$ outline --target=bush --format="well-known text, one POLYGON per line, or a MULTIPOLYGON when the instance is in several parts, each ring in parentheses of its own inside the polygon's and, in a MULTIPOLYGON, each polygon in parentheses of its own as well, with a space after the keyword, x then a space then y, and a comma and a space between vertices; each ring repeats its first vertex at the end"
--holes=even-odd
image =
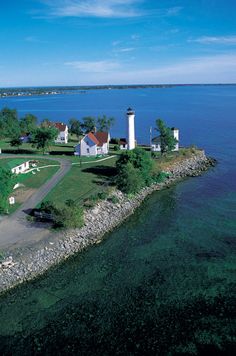
POLYGON ((106 200, 108 197, 108 192, 104 191, 102 192, 97 193, 97 195, 99 200, 106 200))
POLYGON ((77 202, 69 198, 62 207, 56 206, 53 202, 49 201, 43 202, 41 205, 40 210, 45 213, 52 214, 54 225, 55 227, 72 228, 78 228, 83 226, 84 221, 83 212, 83 208, 76 203, 77 202))
POLYGON ((153 163, 149 155, 144 149, 140 148, 136 148, 131 151, 126 151, 122 153, 117 161, 116 165, 118 173, 116 181, 119 189, 126 193, 135 193, 139 191, 143 187, 146 185, 150 185, 152 181, 151 174, 153 163))
POLYGON ((47 213, 48 214, 53 214, 57 209, 56 205, 51 201, 44 201, 46 202, 42 202, 40 206, 40 210, 43 212, 47 213))
POLYGON ((194 145, 191 145, 190 148, 191 153, 196 153, 197 149, 198 148, 194 145))
POLYGON ((116 180, 117 185, 120 190, 127 194, 131 194, 136 193, 145 185, 145 183, 143 179, 139 170, 133 167, 132 163, 128 163, 121 168, 116 180))
POLYGON ((75 204, 74 206, 70 206, 66 204, 63 208, 56 209, 58 210, 54 213, 54 220, 55 224, 57 227, 70 228, 79 228, 83 226, 84 222, 83 208, 82 207, 75 204))
POLYGON ((161 183, 165 181, 169 176, 169 174, 164 172, 160 172, 158 173, 154 176, 153 177, 153 181, 156 183, 161 183))
POLYGON ((117 143, 114 147, 114 151, 119 151, 120 149, 120 147, 117 143))
POLYGON ((118 197, 115 196, 111 196, 111 198, 110 196, 108 200, 114 204, 120 203, 119 202, 119 201, 118 197))

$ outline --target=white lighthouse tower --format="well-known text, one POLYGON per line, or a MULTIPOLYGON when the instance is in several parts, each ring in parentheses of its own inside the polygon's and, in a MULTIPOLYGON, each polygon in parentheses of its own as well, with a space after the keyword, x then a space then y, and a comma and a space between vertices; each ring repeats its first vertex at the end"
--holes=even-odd
POLYGON ((135 148, 135 129, 134 124, 135 112, 130 108, 128 108, 127 111, 127 132, 128 146, 128 150, 131 150, 135 148))

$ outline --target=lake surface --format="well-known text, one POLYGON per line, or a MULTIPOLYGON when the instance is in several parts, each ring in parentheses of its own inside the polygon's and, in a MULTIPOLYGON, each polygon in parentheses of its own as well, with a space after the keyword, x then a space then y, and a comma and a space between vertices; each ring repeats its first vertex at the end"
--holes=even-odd
POLYGON ((29 111, 41 119, 47 117, 52 120, 67 120, 71 117, 96 116, 104 114, 116 117, 116 124, 111 132, 113 136, 125 136, 125 111, 129 105, 136 111, 136 131, 139 142, 146 143, 149 139, 149 127, 155 125, 155 119, 161 117, 171 126, 180 127, 181 145, 193 143, 206 149, 206 153, 218 159, 218 165, 200 177, 187 179, 170 188, 152 195, 124 224, 108 235, 102 243, 91 248, 48 272, 45 276, 19 287, 0 298, 0 353, 6 355, 63 355, 67 354, 90 355, 229 355, 235 354, 236 328, 235 320, 236 224, 236 86, 203 87, 178 87, 162 89, 113 90, 90 91, 85 94, 39 97, 0 99, 0 108, 5 105, 17 108, 21 116, 29 111))

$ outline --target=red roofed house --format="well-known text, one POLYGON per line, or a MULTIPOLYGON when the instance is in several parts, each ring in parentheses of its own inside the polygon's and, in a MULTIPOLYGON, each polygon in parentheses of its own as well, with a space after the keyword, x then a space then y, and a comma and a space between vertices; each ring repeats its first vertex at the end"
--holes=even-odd
POLYGON ((58 137, 55 139, 55 143, 63 143, 67 144, 68 142, 68 126, 63 123, 55 122, 57 123, 53 123, 53 126, 57 128, 59 131, 58 137))
POLYGON ((94 132, 96 133, 89 132, 89 133, 85 135, 77 146, 75 146, 75 150, 74 154, 76 155, 83 156, 95 156, 100 154, 104 155, 108 154, 109 148, 109 144, 110 136, 108 132, 94 132))

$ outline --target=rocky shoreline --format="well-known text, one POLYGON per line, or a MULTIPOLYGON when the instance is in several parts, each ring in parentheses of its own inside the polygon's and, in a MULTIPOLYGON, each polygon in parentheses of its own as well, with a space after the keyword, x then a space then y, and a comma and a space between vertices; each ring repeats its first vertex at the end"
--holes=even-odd
POLYGON ((81 251, 90 245, 101 242, 103 235, 112 230, 132 214, 137 207, 140 206, 144 199, 153 192, 164 188, 185 177, 191 177, 200 175, 210 167, 214 166, 216 161, 206 156, 204 151, 198 151, 190 157, 188 157, 179 163, 173 164, 165 170, 171 175, 164 183, 158 183, 144 189, 133 197, 129 198, 117 190, 111 194, 117 197, 117 201, 116 205, 109 200, 101 201, 93 208, 85 212, 85 224, 83 228, 61 232, 60 238, 50 239, 39 248, 36 246, 23 252, 17 250, 12 253, 5 253, 6 256, 0 264, 0 293, 1 293, 23 282, 28 281, 44 273, 51 267, 71 256, 75 253, 81 251))

